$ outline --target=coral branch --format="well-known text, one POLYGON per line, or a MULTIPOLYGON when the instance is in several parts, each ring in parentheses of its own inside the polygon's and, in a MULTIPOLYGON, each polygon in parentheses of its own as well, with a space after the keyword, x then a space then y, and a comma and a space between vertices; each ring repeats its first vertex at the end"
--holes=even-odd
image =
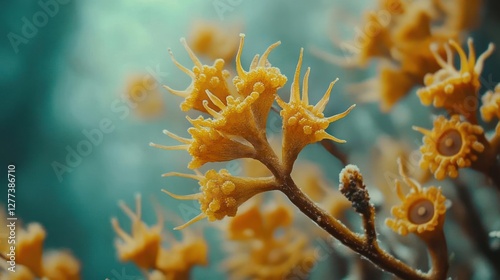
POLYGON ((351 249, 367 258, 373 263, 381 268, 394 274, 399 277, 410 280, 415 279, 435 279, 412 268, 393 257, 375 244, 371 244, 364 238, 351 231, 339 221, 332 217, 322 209, 320 208, 303 193, 298 188, 290 177, 288 177, 281 189, 281 190, 298 209, 315 222, 332 236, 351 249))
POLYGON ((347 165, 341 172, 339 176, 340 180, 339 190, 351 202, 353 207, 362 217, 366 240, 368 244, 376 244, 377 239, 374 221, 375 215, 375 211, 373 206, 370 202, 370 198, 361 174, 357 166, 353 165, 347 165))
POLYGON ((335 145, 334 144, 333 140, 328 139, 324 139, 319 142, 324 148, 324 149, 340 161, 344 166, 348 163, 346 154, 345 154, 335 145))
POLYGON ((435 233, 431 235, 428 239, 424 239, 430 254, 431 260, 431 269, 428 274, 429 279, 446 279, 447 272, 449 267, 448 260, 447 245, 443 230, 440 230, 435 233))
MULTIPOLYGON (((185 109, 196 109, 209 114, 208 118, 201 116, 196 119, 188 119, 194 127, 187 129, 193 139, 183 138, 165 130, 166 135, 182 143, 177 146, 152 145, 166 150, 186 149, 194 159, 187 167, 195 169, 206 163, 227 161, 242 158, 255 158, 270 170, 272 177, 236 177, 224 169, 220 171, 210 170, 205 174, 187 175, 174 172, 167 173, 162 176, 178 176, 198 179, 201 193, 185 196, 164 192, 177 199, 199 200, 202 214, 176 229, 181 229, 203 218, 213 221, 235 216, 239 206, 256 194, 276 190, 283 192, 296 207, 319 226, 352 250, 365 257, 381 269, 389 272, 403 279, 445 279, 448 268, 448 254, 442 227, 446 211, 444 204, 445 199, 439 187, 421 188, 419 183, 405 175, 400 163, 400 174, 412 190, 405 196, 398 187, 398 194, 403 203, 392 210, 395 219, 388 220, 387 224, 400 234, 415 233, 428 245, 433 265, 427 274, 407 265, 379 247, 375 225, 375 210, 359 170, 355 165, 348 165, 340 174, 340 192, 352 203, 353 209, 363 217, 364 236, 352 231, 309 198, 295 183, 291 176, 295 161, 304 147, 320 141, 326 149, 345 163, 345 156, 340 156, 335 148, 327 144, 345 142, 326 132, 330 124, 345 117, 356 105, 351 106, 342 113, 326 118, 323 113, 336 80, 331 83, 323 96, 316 105, 309 104, 309 67, 304 75, 301 90, 299 82, 303 53, 301 49, 292 84, 289 103, 275 94, 286 82, 286 78, 279 69, 271 66, 267 59, 268 55, 280 42, 271 45, 260 58, 255 56, 248 71, 244 70, 241 64, 244 37, 242 33, 236 59, 237 76, 232 80, 238 94, 232 95, 224 84, 217 88, 196 73, 204 70, 219 82, 227 77, 227 72, 222 71, 222 63, 215 62, 213 67, 202 65, 183 42, 195 65, 192 73, 174 60, 176 65, 193 78, 193 83, 181 95, 187 94, 185 109), (266 121, 275 98, 281 109, 283 135, 281 159, 274 151, 268 141, 265 129, 266 121)), ((482 128, 460 122, 457 115, 452 121, 461 125, 457 128, 452 126, 445 130, 421 130, 429 139, 430 150, 428 160, 432 159, 434 154, 441 153, 443 163, 439 170, 434 162, 428 164, 438 179, 443 179, 446 174, 455 178, 458 174, 457 168, 469 166, 479 157, 475 154, 463 159, 473 150, 478 154, 484 150, 483 142, 478 142, 475 136, 484 136, 482 128), (431 138, 445 133, 441 142, 431 138), (455 158, 449 159, 458 153, 460 157, 455 168, 455 158)), ((438 62, 458 73, 460 81, 473 79, 451 67, 451 51, 446 62, 439 56, 435 55, 438 62)), ((470 62, 456 43, 450 43, 456 48, 464 62, 470 62)), ((427 79, 429 84, 440 82, 442 77, 438 75, 427 79)), ((470 65, 462 63, 464 71, 475 65, 471 59, 470 65)), ((434 96, 424 96, 430 103, 434 96)), ((475 57, 474 51, 470 49, 470 57, 475 57)), ((449 86, 444 91, 454 91, 449 86)), ((422 95, 433 93, 425 91, 422 95)))

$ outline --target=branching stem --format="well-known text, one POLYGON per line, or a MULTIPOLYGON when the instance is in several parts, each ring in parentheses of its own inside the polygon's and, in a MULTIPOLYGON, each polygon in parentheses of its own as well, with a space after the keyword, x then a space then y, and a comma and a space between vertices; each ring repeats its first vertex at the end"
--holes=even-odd
POLYGON ((353 232, 342 223, 330 215, 310 199, 307 195, 303 193, 290 176, 290 174, 283 169, 278 158, 266 141, 263 141, 255 147, 257 151, 257 159, 263 163, 272 172, 280 186, 279 190, 284 193, 295 206, 302 212, 319 226, 343 244, 368 259, 380 268, 393 274, 403 279, 416 280, 445 279, 448 267, 446 245, 444 240, 444 249, 442 244, 438 244, 436 248, 439 252, 429 248, 432 259, 433 267, 429 273, 425 274, 407 265, 388 253, 378 246, 377 237, 374 220, 375 216, 374 206, 370 205, 369 210, 362 213, 365 234, 363 236, 353 232))

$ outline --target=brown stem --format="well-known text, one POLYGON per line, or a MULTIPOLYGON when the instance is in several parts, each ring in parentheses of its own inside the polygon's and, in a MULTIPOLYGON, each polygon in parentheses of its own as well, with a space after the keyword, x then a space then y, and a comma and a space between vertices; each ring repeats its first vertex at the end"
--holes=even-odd
POLYGON ((372 204, 367 212, 368 213, 363 214, 363 226, 365 234, 365 238, 366 238, 368 244, 377 244, 377 236, 375 226, 375 209, 372 204))
MULTIPOLYGON (((500 164, 495 158, 495 162, 492 164, 488 166, 482 165, 478 165, 472 164, 471 168, 486 175, 492 182, 492 184, 496 187, 499 192, 500 190, 500 164)), ((478 159, 479 162, 482 159, 478 159)))
POLYGON ((471 237, 472 241, 480 252, 487 258, 498 275, 500 275, 500 267, 494 264, 500 263, 500 251, 492 251, 489 245, 489 238, 487 230, 484 227, 481 221, 481 217, 477 210, 465 185, 461 182, 457 181, 455 185, 456 185, 457 194, 465 209, 467 215, 461 215, 462 219, 464 220, 465 226, 463 226, 463 230, 471 237))
POLYGON ((489 176, 495 186, 497 187, 498 191, 500 191, 500 163, 497 161, 490 169, 487 175, 489 176))
POLYGON ((262 137, 253 143, 252 144, 256 150, 256 154, 255 159, 259 161, 267 167, 271 172, 275 178, 280 178, 284 172, 281 167, 280 161, 278 157, 274 151, 263 134, 264 137, 262 137))
POLYGON ((500 120, 497 125, 495 130, 495 134, 493 136, 489 141, 490 146, 492 147, 493 151, 496 155, 499 155, 500 153, 500 120))
POLYGON ((477 171, 482 173, 487 176, 491 179, 494 186, 500 191, 500 161, 497 159, 500 154, 500 124, 496 127, 496 132, 492 139, 488 141, 483 133, 480 137, 479 140, 485 147, 484 151, 479 155, 477 160, 472 163, 471 168, 477 171))
POLYGON ((442 229, 432 233, 429 237, 424 239, 430 254, 431 260, 431 269, 429 272, 430 279, 446 279, 448 268, 449 267, 448 260, 448 255, 446 239, 442 229))
POLYGON ((443 278, 432 278, 427 275, 415 270, 392 256, 379 247, 376 243, 370 244, 367 239, 349 230, 347 227, 320 208, 303 193, 298 188, 290 177, 286 177, 281 190, 298 209, 339 241, 356 252, 366 257, 373 263, 382 269, 390 272, 399 277, 406 279, 445 279, 443 278))
MULTIPOLYGON (((380 268, 404 279, 412 280, 417 279, 427 280, 432 279, 445 279, 433 277, 435 273, 430 274, 425 274, 408 266, 385 251, 378 246, 374 221, 375 211, 373 206, 370 203, 367 211, 362 210, 362 206, 359 212, 362 214, 365 228, 365 236, 361 236, 349 230, 346 226, 323 210, 298 188, 288 172, 283 169, 278 158, 266 140, 254 145, 257 151, 257 159, 263 163, 273 174, 277 181, 280 185, 279 190, 284 193, 295 206, 308 217, 332 236, 351 249, 365 257, 380 268)), ((447 271, 447 267, 437 268, 437 271, 447 271)))
POLYGON ((493 155, 493 157, 492 161, 494 162, 492 166, 488 172, 488 175, 492 180, 494 184, 498 189, 500 192, 500 158, 499 160, 500 154, 500 120, 497 125, 495 130, 495 134, 493 136, 489 141, 490 148, 493 155))
POLYGON ((324 148, 327 151, 336 158, 340 160, 344 166, 348 164, 347 160, 347 156, 339 150, 337 145, 334 145, 334 141, 328 139, 324 139, 320 141, 320 143, 324 148))

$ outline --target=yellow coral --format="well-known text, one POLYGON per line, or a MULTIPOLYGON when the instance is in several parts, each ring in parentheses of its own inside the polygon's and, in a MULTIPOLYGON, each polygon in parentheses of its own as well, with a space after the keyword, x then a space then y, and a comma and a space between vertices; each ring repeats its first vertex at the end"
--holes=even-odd
POLYGON ((161 115, 164 111, 164 106, 161 94, 158 89, 158 85, 154 78, 146 75, 147 76, 138 76, 130 79, 129 83, 127 87, 126 94, 130 102, 133 104, 132 107, 137 116, 144 119, 149 119, 157 117, 161 115))
POLYGON ((173 146, 167 146, 150 143, 150 146, 166 150, 187 150, 192 157, 192 161, 189 163, 188 167, 192 169, 198 168, 208 162, 216 162, 227 161, 239 158, 251 158, 255 156, 255 149, 250 145, 241 141, 239 137, 224 134, 211 127, 206 127, 199 124, 205 121, 202 117, 191 121, 195 126, 190 128, 187 131, 192 135, 192 139, 184 138, 165 130, 164 133, 170 137, 184 144, 173 146))
POLYGON ((122 209, 132 221, 132 229, 130 235, 121 228, 117 219, 113 217, 112 222, 113 229, 122 240, 117 240, 116 245, 119 257, 121 261, 132 261, 139 267, 145 269, 154 268, 161 242, 161 233, 163 225, 163 221, 160 216, 158 223, 154 226, 149 228, 141 219, 141 195, 136 195, 136 213, 132 212, 132 210, 122 202, 120 202, 120 206, 122 209))
POLYGON ((287 103, 278 97, 277 101, 282 109, 280 113, 283 119, 283 159, 285 166, 290 168, 299 153, 306 145, 320 141, 323 139, 329 139, 339 143, 344 143, 345 141, 341 140, 326 132, 325 129, 333 122, 345 117, 355 106, 354 104, 344 112, 330 117, 324 117, 323 112, 329 100, 331 91, 335 83, 338 79, 333 82, 331 82, 325 94, 315 106, 309 104, 308 93, 308 80, 310 69, 309 67, 303 79, 302 96, 302 100, 300 95, 299 80, 303 54, 302 48, 300 54, 291 89, 290 101, 287 103))
POLYGON ((223 169, 218 172, 214 170, 209 170, 203 175, 199 174, 195 175, 184 174, 175 172, 164 174, 164 176, 178 176, 195 179, 199 181, 200 189, 200 193, 182 196, 171 193, 165 190, 161 190, 176 199, 185 200, 198 200, 202 213, 197 216, 183 225, 177 227, 174 229, 182 229, 202 219, 206 218, 210 221, 220 220, 227 216, 232 217, 236 214, 238 207, 256 194, 271 190, 277 189, 278 185, 274 178, 260 178, 240 177, 232 176, 227 170, 223 169))
POLYGON ((282 279, 292 275, 296 271, 301 275, 307 274, 316 261, 316 253, 310 248, 307 236, 302 233, 295 231, 291 228, 293 218, 292 209, 283 201, 279 201, 262 210, 258 205, 253 205, 245 211, 237 215, 229 223, 229 238, 235 241, 230 248, 230 257, 223 263, 223 267, 230 272, 232 279, 282 279), (276 235, 278 229, 285 229, 285 234, 281 236, 276 235))
POLYGON ((43 265, 42 261, 43 251, 43 245, 46 235, 44 228, 38 223, 30 223, 26 228, 21 230, 18 234, 17 238, 16 257, 16 262, 27 267, 34 274, 39 277, 43 276, 43 265))
POLYGON ((380 107, 383 112, 387 112, 402 98, 411 90, 416 83, 415 76, 408 72, 397 69, 390 67, 383 67, 380 72, 380 107))
POLYGON ((396 182, 397 193, 403 204, 392 207, 391 212, 394 217, 386 219, 386 225, 396 232, 402 235, 406 235, 409 233, 414 233, 420 236, 425 236, 434 232, 442 230, 446 211, 445 203, 446 199, 441 193, 441 189, 433 186, 426 188, 422 188, 418 182, 408 177, 404 172, 400 160, 399 163, 399 171, 404 181, 411 189, 409 193, 404 195, 401 189, 401 183, 398 179, 396 182))
POLYGON ((167 86, 164 87, 174 94, 185 98, 184 102, 181 105, 181 110, 186 111, 193 109, 207 113, 206 108, 203 104, 203 101, 208 99, 206 92, 208 90, 224 102, 225 102, 225 98, 231 94, 226 80, 230 75, 228 71, 223 69, 224 67, 224 60, 220 59, 217 59, 212 66, 202 64, 186 43, 184 37, 181 42, 195 64, 192 71, 181 65, 174 57, 171 51, 169 50, 172 60, 177 67, 191 77, 192 81, 186 90, 183 91, 175 90, 167 86))
POLYGON ((234 240, 245 240, 254 239, 269 240, 273 238, 275 231, 279 228, 289 227, 293 221, 293 211, 282 201, 278 200, 274 207, 270 207, 264 212, 260 210, 260 206, 256 202, 243 212, 237 215, 229 221, 228 229, 229 239, 234 240))
POLYGON ((482 152, 485 147, 478 139, 483 136, 483 130, 480 126, 461 121, 459 115, 453 115, 449 121, 443 116, 439 116, 434 122, 434 126, 431 131, 418 127, 414 127, 414 129, 424 134, 423 141, 423 145, 420 149, 422 156, 420 163, 421 168, 430 170, 434 175, 436 179, 441 180, 447 175, 452 178, 458 177, 458 168, 469 167, 473 161, 477 160, 477 154, 482 152))
POLYGON ((463 113, 464 102, 469 98, 475 99, 480 86, 479 77, 481 73, 485 59, 491 55, 494 49, 494 45, 490 43, 488 49, 476 59, 472 38, 468 40, 469 52, 468 58, 463 50, 456 41, 450 40, 449 44, 458 52, 460 59, 460 69, 456 69, 453 64, 453 53, 447 44, 445 47, 447 57, 446 61, 437 53, 437 45, 432 45, 431 50, 437 62, 443 68, 432 74, 427 74, 424 78, 424 83, 425 87, 418 90, 417 94, 423 104, 428 106, 432 103, 435 107, 444 107, 452 112, 463 113))
POLYGON ((44 276, 51 280, 76 280, 80 279, 79 275, 80 265, 79 261, 74 258, 70 253, 62 251, 58 251, 56 252, 51 252, 45 255, 43 260, 44 272, 44 276))
POLYGON ((62 251, 54 251, 44 254, 43 247, 46 236, 43 226, 38 223, 29 223, 26 228, 22 228, 18 233, 16 244, 16 270, 14 274, 9 272, 0 274, 0 279, 19 280, 49 279, 52 280, 79 280, 80 266, 79 262, 68 252, 62 251))
POLYGON ((401 0, 379 0, 379 5, 382 9, 387 11, 392 15, 396 15, 403 14, 406 10, 408 5, 405 1, 401 0))
POLYGON ((257 127, 252 110, 252 105, 259 100, 259 92, 253 92, 244 98, 235 98, 232 96, 228 96, 226 100, 227 105, 224 103, 214 95, 207 91, 207 94, 211 101, 219 108, 219 112, 211 109, 207 106, 208 102, 204 102, 204 105, 209 113, 213 118, 205 119, 201 116, 194 120, 190 119, 190 122, 196 127, 204 126, 205 127, 212 128, 226 135, 231 135, 240 137, 252 143, 258 140, 261 132, 257 127))
POLYGON ((305 235, 292 231, 282 238, 265 243, 263 246, 255 246, 248 251, 242 250, 234 255, 224 263, 225 270, 229 270, 233 279, 251 279, 276 280, 294 276, 295 268, 299 275, 308 274, 316 262, 316 258, 314 250, 310 249, 308 239, 305 235))
MULTIPOLYGON (((256 153, 254 147, 262 143, 265 138, 265 129, 267 117, 278 90, 286 81, 286 77, 280 74, 279 68, 269 66, 267 59, 268 55, 280 42, 271 45, 260 58, 256 55, 248 72, 243 69, 241 63, 241 55, 245 37, 242 33, 236 63, 238 76, 234 78, 233 82, 237 89, 237 95, 230 95, 229 91, 224 94, 218 94, 208 87, 195 86, 196 90, 205 89, 203 95, 198 91, 188 94, 189 98, 195 98, 198 110, 208 113, 213 118, 205 118, 201 116, 195 119, 187 118, 194 126, 187 131, 192 135, 192 139, 183 138, 166 131, 167 135, 184 144, 176 146, 164 146, 151 143, 151 146, 168 150, 185 149, 194 157, 188 168, 197 168, 208 162, 215 162, 226 161, 238 158, 254 158, 256 153)), ((187 50, 195 61, 195 57, 186 45, 187 50)))
POLYGON ((158 258, 156 263, 157 271, 162 272, 165 278, 169 280, 178 280, 189 279, 190 273, 193 266, 200 265, 206 265, 208 262, 207 257, 208 247, 205 240, 202 238, 196 237, 189 233, 185 233, 184 239, 180 242, 174 242, 169 249, 162 248, 159 253, 158 258))
MULTIPOLYGON (((132 261, 146 273, 150 274, 148 279, 178 280, 189 279, 190 271, 194 265, 207 265, 207 246, 203 238, 197 238, 185 231, 185 238, 180 242, 175 241, 172 237, 170 241, 171 249, 166 249, 161 247, 161 241, 169 236, 162 234, 163 220, 162 216, 159 216, 159 222, 154 226, 149 229, 141 219, 141 199, 139 195, 136 198, 136 213, 133 213, 127 206, 120 202, 120 205, 123 210, 132 220, 132 235, 129 235, 121 229, 116 219, 111 220, 115 231, 122 240, 116 243, 116 247, 121 261, 132 261), (153 272, 149 273, 150 268, 153 272)), ((58 270, 68 269, 68 267, 57 266, 58 270)))
POLYGON ((30 270, 30 269, 25 266, 17 264, 15 272, 7 271, 0 273, 0 275, 1 279, 8 280, 34 280, 38 279, 30 270))
POLYGON ((374 34, 370 34, 364 38, 364 41, 361 46, 357 55, 356 59, 356 63, 361 66, 365 66, 371 58, 381 57, 385 57, 390 56, 390 50, 394 44, 392 37, 391 39, 390 27, 385 20, 378 15, 374 12, 370 12, 365 15, 365 21, 372 26, 376 27, 374 34))
POLYGON ((495 88, 495 90, 486 92, 482 97, 482 105, 480 109, 481 115, 483 119, 484 120, 490 122, 493 118, 497 117, 496 118, 500 119, 500 84, 498 84, 495 88))
POLYGON ((268 47, 261 57, 257 54, 253 59, 248 71, 244 70, 241 63, 241 57, 243 49, 245 35, 240 33, 240 43, 236 58, 236 64, 237 76, 232 80, 237 90, 240 95, 246 97, 253 94, 258 93, 258 98, 252 105, 252 110, 256 123, 260 129, 265 129, 267 117, 274 100, 278 89, 282 87, 287 81, 287 77, 281 74, 279 68, 271 66, 267 59, 271 51, 281 43, 277 42, 268 47))
POLYGON ((445 52, 444 48, 436 48, 434 53, 430 48, 431 45, 440 45, 448 40, 457 38, 457 34, 451 31, 441 32, 432 30, 432 19, 433 21, 432 7, 429 7, 423 3, 419 6, 417 2, 413 3, 418 7, 409 9, 400 20, 394 29, 393 38, 395 42, 395 46, 391 53, 392 57, 400 64, 401 71, 414 80, 414 85, 422 83, 423 77, 428 73, 437 71, 440 67, 435 58, 435 52, 441 56, 445 52))
POLYGON ((150 145, 154 147, 169 150, 184 149, 188 151, 192 157, 192 161, 188 165, 189 168, 194 169, 199 167, 208 162, 216 162, 227 161, 239 158, 253 158, 256 152, 252 144, 259 141, 262 137, 262 131, 258 129, 253 117, 251 106, 259 97, 259 93, 255 92, 245 98, 228 96, 225 104, 217 97, 207 90, 207 94, 210 99, 220 110, 219 113, 208 106, 208 101, 204 100, 203 105, 207 111, 214 118, 205 118, 201 116, 195 119, 188 118, 193 125, 188 131, 191 135, 192 139, 180 137, 168 131, 164 131, 165 134, 184 144, 173 146, 165 146, 152 143, 150 145))
POLYGON ((214 60, 220 58, 227 62, 233 59, 238 47, 238 41, 236 36, 241 28, 238 24, 217 24, 216 22, 206 21, 198 21, 194 23, 189 41, 193 51, 198 54, 206 56, 209 58, 214 60))
POLYGON ((444 23, 451 29, 461 31, 477 27, 480 22, 481 9, 482 9, 484 2, 483 0, 476 0, 472 1, 468 0, 442 1, 438 1, 434 0, 440 3, 443 9, 447 13, 446 20, 448 22, 444 23))

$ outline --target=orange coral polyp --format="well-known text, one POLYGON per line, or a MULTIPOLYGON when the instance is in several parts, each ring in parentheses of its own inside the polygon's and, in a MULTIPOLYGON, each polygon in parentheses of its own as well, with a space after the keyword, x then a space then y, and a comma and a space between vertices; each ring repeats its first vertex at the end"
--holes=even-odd
POLYGON ((354 104, 342 113, 329 117, 324 117, 323 112, 329 100, 331 91, 337 80, 331 82, 325 94, 315 106, 309 104, 308 89, 308 79, 310 71, 309 68, 303 78, 302 97, 301 96, 299 82, 303 53, 302 48, 300 54, 291 89, 290 99, 288 103, 284 102, 281 98, 277 97, 277 102, 282 109, 280 113, 283 119, 283 154, 285 165, 287 165, 296 158, 298 154, 306 145, 320 141, 324 139, 329 139, 339 143, 345 143, 345 141, 337 138, 325 131, 329 124, 345 117, 355 106, 354 104))
POLYGON ((44 261, 43 259, 44 267, 44 276, 52 280, 76 280, 80 279, 79 274, 80 268, 80 264, 78 260, 73 256, 70 253, 62 251, 63 252, 52 252, 44 256, 44 261))
POLYGON ((391 213, 394 218, 390 218, 386 219, 386 225, 396 232, 401 235, 406 235, 409 233, 414 233, 422 237, 435 232, 442 230, 446 209, 445 203, 446 199, 441 193, 441 189, 433 186, 426 188, 422 188, 420 184, 406 175, 401 164, 400 158, 398 160, 399 168, 399 172, 406 184, 411 187, 410 193, 404 195, 401 189, 401 182, 396 179, 396 187, 397 193, 403 204, 392 207, 391 213))
POLYGON ((383 112, 389 112, 392 107, 408 93, 413 87, 416 83, 415 76, 411 73, 405 72, 399 69, 395 69, 391 67, 383 67, 380 72, 380 107, 383 112))
POLYGON ((392 208, 391 213, 396 219, 388 219, 386 223, 390 228, 402 235, 406 235, 411 232, 417 234, 421 234, 425 232, 431 232, 442 227, 442 218, 446 212, 446 208, 444 204, 446 199, 441 193, 440 188, 432 187, 424 189, 413 189, 409 194, 402 198, 403 204, 392 208))
POLYGON ((241 241, 254 239, 271 240, 274 238, 274 232, 280 228, 284 228, 290 226, 293 221, 293 213, 289 206, 282 201, 278 200, 278 202, 271 208, 264 211, 259 210, 260 205, 256 204, 253 205, 245 211, 240 213, 229 221, 228 230, 229 238, 232 240, 237 240, 241 241))
POLYGON ((206 242, 203 238, 191 236, 193 235, 189 234, 180 242, 174 242, 169 249, 162 248, 159 253, 156 264, 157 270, 162 272, 166 277, 166 279, 189 279, 191 268, 197 265, 205 265, 208 263, 207 256, 208 247, 206 242))
MULTIPOLYGON (((214 121, 205 119, 201 116, 196 119, 187 118, 194 126, 188 129, 189 135, 190 133, 193 139, 183 138, 164 129, 164 134, 182 143, 181 145, 171 146, 167 146, 150 143, 150 146, 166 150, 187 150, 192 158, 191 162, 188 164, 188 168, 195 169, 200 167, 209 162, 221 162, 241 158, 253 158, 255 155, 255 149, 249 143, 245 143, 240 136, 225 134, 212 127, 214 121)), ((220 123, 224 122, 224 120, 219 120, 220 123)))
POLYGON ((495 87, 494 91, 487 91, 482 97, 482 105, 480 109, 480 111, 482 119, 489 122, 495 118, 500 119, 500 84, 499 84, 495 87))
POLYGON ((231 256, 223 263, 223 267, 231 273, 231 279, 284 279, 299 268, 307 275, 316 260, 316 253, 311 249, 306 234, 292 230, 293 220, 293 211, 285 201, 278 199, 271 205, 263 209, 260 205, 254 204, 244 212, 240 213, 230 220, 228 229, 230 237, 238 247, 231 248, 231 256), (279 229, 285 229, 285 235, 276 234, 279 229))
POLYGON ((26 266, 32 273, 39 277, 43 276, 43 267, 42 263, 43 249, 43 245, 46 235, 44 228, 38 223, 30 223, 26 228, 21 230, 18 234, 16 242, 17 245, 16 250, 16 263, 22 265, 26 266))
POLYGON ((430 170, 434 175, 436 179, 441 180, 448 176, 455 179, 458 175, 458 169, 471 166, 472 162, 477 160, 478 154, 484 150, 485 146, 478 139, 484 132, 480 126, 461 121, 459 115, 453 115, 449 121, 443 116, 439 116, 434 122, 434 126, 431 131, 418 127, 414 127, 414 129, 424 134, 423 141, 424 145, 420 149, 422 156, 420 163, 421 168, 430 170))
POLYGON ((218 112, 207 107, 208 101, 204 102, 204 106, 213 118, 205 119, 201 117, 194 120, 190 120, 193 125, 209 127, 227 135, 233 135, 245 139, 251 143, 256 139, 259 138, 260 132, 257 127, 252 110, 252 105, 259 100, 260 93, 254 92, 244 98, 240 97, 236 98, 232 96, 227 97, 225 105, 224 103, 214 95, 207 91, 207 94, 212 102, 221 109, 218 112))
MULTIPOLYGON (((185 98, 184 102, 181 103, 180 107, 183 111, 187 111, 193 109, 203 112, 208 113, 205 106, 203 106, 203 101, 209 99, 206 93, 207 90, 224 102, 227 96, 231 95, 231 94, 227 81, 230 75, 228 71, 224 69, 224 60, 220 59, 217 59, 212 66, 202 64, 201 62, 192 51, 187 44, 184 38, 182 38, 181 42, 188 53, 194 64, 192 71, 180 64, 174 57, 171 51, 169 50, 172 60, 177 67, 188 75, 193 79, 187 89, 182 91, 173 89, 167 86, 164 87, 174 94, 185 98)), ((211 104, 209 105, 213 110, 217 107, 211 104)))
POLYGON ((200 167, 206 163, 211 162, 222 162, 240 158, 253 158, 255 155, 255 149, 250 145, 241 142, 235 137, 227 136, 212 128, 208 128, 200 126, 196 126, 188 129, 188 132, 193 136, 193 143, 189 146, 188 151, 192 157, 192 161, 188 164, 188 168, 194 169, 200 167))
POLYGON ((157 224, 150 228, 141 220, 141 198, 138 194, 136 198, 136 214, 122 202, 120 202, 120 206, 122 209, 132 221, 132 229, 130 235, 121 228, 117 219, 113 217, 112 222, 113 229, 121 239, 116 241, 116 246, 120 260, 125 262, 130 261, 134 262, 139 267, 145 269, 155 268, 156 260, 161 243, 161 233, 163 225, 163 221, 160 217, 157 224))
POLYGON ((197 216, 183 225, 177 227, 174 229, 182 229, 200 220, 206 218, 210 221, 221 220, 227 216, 232 217, 236 215, 239 206, 255 195, 264 192, 277 189, 278 185, 273 177, 265 178, 237 177, 231 175, 225 168, 218 172, 212 169, 206 172, 205 175, 193 175, 178 173, 168 173, 163 176, 177 176, 195 179, 199 181, 200 189, 200 193, 182 196, 171 193, 165 190, 161 190, 176 199, 183 200, 198 200, 200 204, 200 208, 202 213, 197 216))
POLYGON ((275 98, 278 89, 282 87, 287 81, 286 76, 282 75, 279 69, 270 65, 267 59, 271 51, 281 43, 277 42, 268 47, 261 57, 257 54, 253 59, 248 71, 244 70, 241 63, 241 57, 243 49, 245 35, 240 33, 240 43, 236 58, 236 64, 237 76, 234 77, 233 82, 237 90, 238 94, 244 97, 251 95, 255 92, 259 94, 259 98, 252 104, 252 110, 256 121, 259 128, 265 128, 267 117, 275 98))
POLYGON ((491 55, 494 49, 494 45, 490 43, 489 48, 476 59, 475 51, 472 39, 469 38, 468 42, 469 50, 469 55, 467 56, 462 48, 454 41, 450 39, 449 44, 458 52, 460 59, 460 69, 456 69, 453 64, 453 54, 449 46, 445 45, 447 59, 446 61, 438 54, 436 45, 431 45, 431 50, 437 62, 442 68, 433 74, 427 74, 424 78, 424 83, 425 87, 418 90, 417 92, 422 104, 427 106, 432 103, 435 107, 444 107, 451 111, 460 113, 461 107, 463 107, 462 103, 469 97, 476 98, 480 85, 479 77, 481 73, 485 59, 491 55))
POLYGON ((241 28, 240 24, 236 23, 226 24, 228 23, 218 24, 214 21, 198 21, 195 22, 189 38, 190 45, 194 52, 200 55, 205 56, 211 59, 215 59, 220 58, 227 62, 233 59, 238 47, 238 43, 237 36, 241 28))

